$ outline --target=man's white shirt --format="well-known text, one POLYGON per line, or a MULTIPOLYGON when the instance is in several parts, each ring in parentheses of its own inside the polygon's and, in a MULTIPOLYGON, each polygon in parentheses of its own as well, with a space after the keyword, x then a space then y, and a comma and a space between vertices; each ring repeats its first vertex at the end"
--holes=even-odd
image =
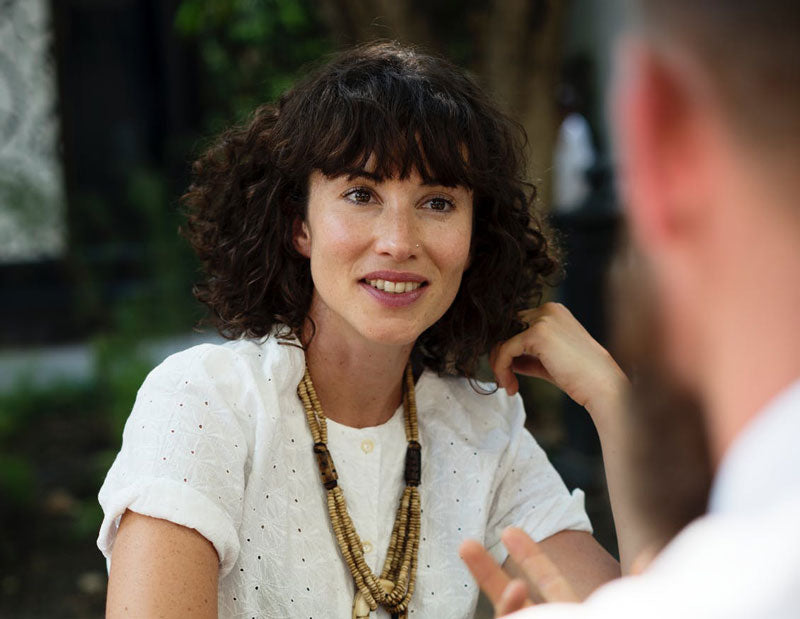
POLYGON ((549 604, 533 607, 512 615, 513 619, 586 619, 620 617, 729 619, 736 618, 800 619, 800 379, 773 399, 739 436, 724 457, 713 484, 708 513, 688 526, 664 549, 643 574, 616 580, 600 588, 582 604, 549 604))

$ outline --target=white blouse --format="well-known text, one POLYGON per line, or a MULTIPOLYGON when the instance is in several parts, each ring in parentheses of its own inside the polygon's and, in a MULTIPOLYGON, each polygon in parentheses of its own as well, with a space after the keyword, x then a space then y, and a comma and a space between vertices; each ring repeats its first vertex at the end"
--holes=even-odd
MULTIPOLYGON (((110 561, 119 520, 126 509, 195 529, 213 543, 220 559, 219 618, 350 617, 355 587, 333 536, 307 422, 296 389, 305 368, 302 349, 270 339, 199 345, 170 357, 150 373, 141 388, 123 434, 123 445, 100 491, 99 499, 105 514, 97 543, 110 561)), ((476 393, 465 379, 440 377, 426 370, 417 381, 416 392, 422 459, 421 499, 422 511, 417 583, 408 614, 419 617, 462 618, 473 615, 479 591, 456 551, 464 538, 481 540, 500 562, 506 557, 499 535, 508 525, 520 526, 538 541, 564 529, 591 530, 580 489, 571 494, 525 427, 522 400, 499 391, 489 396, 476 393)), ((357 430, 328 420, 329 446, 356 530, 364 543, 365 557, 374 572, 381 572, 403 484, 406 443, 402 406, 386 424, 357 430)), ((388 618, 382 609, 373 616, 388 618)))

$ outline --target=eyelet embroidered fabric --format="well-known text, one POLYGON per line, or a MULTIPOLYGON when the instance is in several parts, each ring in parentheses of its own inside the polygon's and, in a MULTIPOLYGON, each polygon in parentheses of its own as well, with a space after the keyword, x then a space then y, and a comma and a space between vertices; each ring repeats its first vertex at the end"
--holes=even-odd
MULTIPOLYGON (((99 493, 104 516, 97 544, 106 557, 113 561, 113 543, 120 517, 128 509, 196 529, 214 544, 220 559, 219 618, 350 617, 354 594, 352 577, 342 561, 331 530, 311 438, 296 388, 305 368, 302 350, 272 338, 198 346, 172 356, 152 371, 141 388, 124 432, 122 447, 99 493)), ((424 470, 420 488, 422 506, 417 586, 408 611, 410 617, 472 617, 479 592, 456 550, 465 537, 482 540, 500 562, 506 557, 499 535, 507 525, 518 525, 538 540, 565 529, 591 531, 580 490, 569 492, 539 446, 523 427, 525 416, 519 396, 509 397, 502 391, 486 396, 475 393, 464 379, 439 377, 425 370, 415 385, 424 470)), ((358 429, 328 421, 328 446, 346 490, 348 509, 365 547, 365 558, 373 571, 380 572, 402 490, 406 445, 402 407, 382 426, 358 429)), ((372 617, 387 619, 389 615, 380 608, 372 617)))

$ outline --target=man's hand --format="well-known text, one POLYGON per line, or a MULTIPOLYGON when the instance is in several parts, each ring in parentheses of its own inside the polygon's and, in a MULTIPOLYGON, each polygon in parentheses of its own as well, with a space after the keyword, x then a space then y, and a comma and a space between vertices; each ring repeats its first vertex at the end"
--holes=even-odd
POLYGON ((509 552, 510 557, 519 568, 525 580, 510 577, 484 548, 481 544, 473 540, 467 540, 460 546, 460 555, 467 565, 476 581, 493 605, 497 616, 502 616, 532 605, 531 593, 535 592, 546 602, 578 602, 579 598, 557 567, 533 540, 521 530, 511 527, 503 531, 502 540, 509 552))

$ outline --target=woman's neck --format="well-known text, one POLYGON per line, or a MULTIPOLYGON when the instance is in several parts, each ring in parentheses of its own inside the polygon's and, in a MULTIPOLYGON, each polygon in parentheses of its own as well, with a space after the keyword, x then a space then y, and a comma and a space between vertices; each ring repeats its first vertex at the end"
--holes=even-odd
POLYGON ((325 328, 323 324, 317 324, 317 329, 306 349, 306 362, 326 418, 345 425, 359 428, 379 425, 388 421, 402 402, 402 389, 403 375, 413 344, 402 346, 382 345, 367 341, 360 337, 344 337, 338 329, 325 328))

